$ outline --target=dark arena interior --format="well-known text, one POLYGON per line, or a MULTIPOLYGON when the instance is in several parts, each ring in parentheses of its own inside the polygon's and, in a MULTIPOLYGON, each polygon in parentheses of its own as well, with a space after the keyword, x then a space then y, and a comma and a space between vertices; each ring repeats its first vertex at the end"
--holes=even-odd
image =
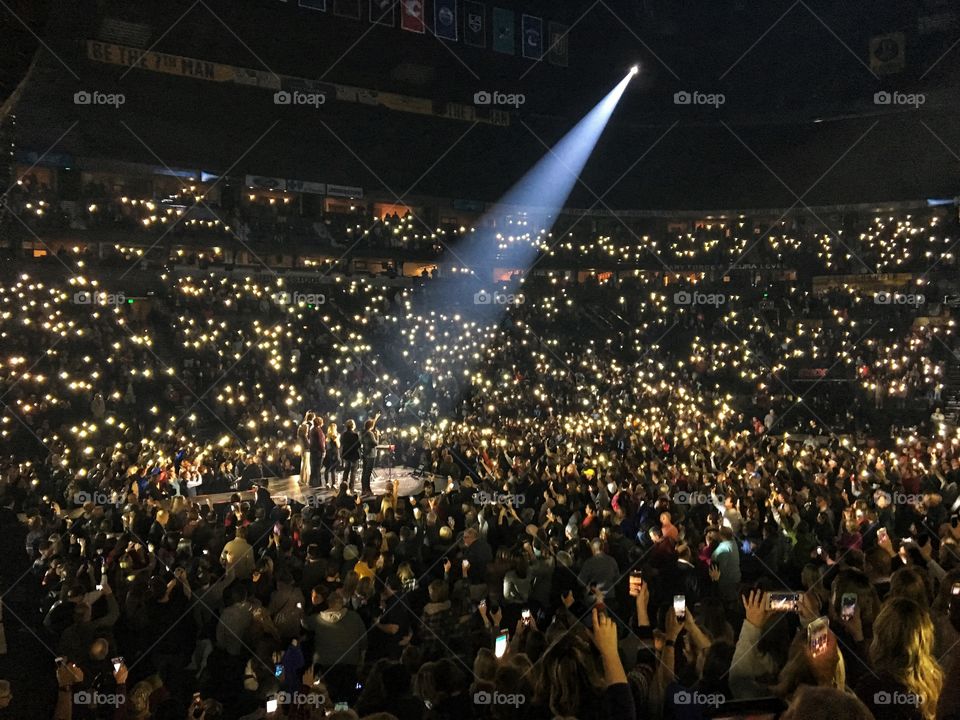
POLYGON ((954 0, 212 0, 0 0, 0 639, 0 719, 109 720, 960 720, 960 4, 954 0))

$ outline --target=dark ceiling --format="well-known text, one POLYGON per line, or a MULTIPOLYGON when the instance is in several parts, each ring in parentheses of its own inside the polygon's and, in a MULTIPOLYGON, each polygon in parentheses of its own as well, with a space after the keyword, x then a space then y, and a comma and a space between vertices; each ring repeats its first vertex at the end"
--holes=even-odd
MULTIPOLYGON (((358 22, 299 8, 294 0, 127 2, 51 2, 45 23, 35 11, 29 21, 45 42, 18 109, 19 146, 43 152, 65 131, 60 152, 207 169, 213 172, 254 173, 386 188, 400 196, 413 184, 415 192, 494 201, 637 61, 642 67, 587 167, 570 205, 624 208, 788 207, 799 199, 806 205, 899 200, 957 194, 960 132, 954 121, 960 100, 957 8, 937 0, 878 0, 874 2, 642 0, 569 3, 494 3, 570 24, 570 67, 561 68, 390 28, 358 22), (173 77, 89 62, 84 54, 85 39, 98 37, 105 17, 146 26, 151 49, 246 67, 434 99, 469 103, 477 89, 524 93, 526 100, 506 130, 338 102, 313 110, 278 113, 267 91, 173 77), (890 32, 903 32, 906 55, 902 70, 890 75, 875 74, 869 63, 870 38, 890 32), (124 93, 128 101, 120 111, 74 106, 72 93, 85 87, 124 93), (677 105, 673 96, 682 91, 724 94, 721 107, 677 105), (876 105, 875 92, 923 93, 922 107, 876 105)), ((6 27, 29 49, 31 35, 6 14, 6 27)), ((22 50, 4 69, 11 79, 25 64, 22 50)))

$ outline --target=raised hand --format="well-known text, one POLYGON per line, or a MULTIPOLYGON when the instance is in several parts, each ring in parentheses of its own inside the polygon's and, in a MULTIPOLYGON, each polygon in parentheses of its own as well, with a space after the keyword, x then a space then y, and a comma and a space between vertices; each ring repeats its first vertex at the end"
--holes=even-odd
POLYGON ((665 634, 668 640, 674 641, 678 638, 683 628, 683 624, 679 621, 673 608, 670 608, 667 613, 666 618, 666 629, 665 634))
POLYGON ((617 626, 615 622, 604 612, 595 607, 592 611, 592 620, 593 636, 594 642, 603 657, 610 657, 618 654, 617 626))
POLYGON ((771 613, 766 606, 766 596, 764 591, 760 590, 753 590, 747 596, 742 599, 746 614, 746 620, 756 627, 761 628, 764 626, 771 613))

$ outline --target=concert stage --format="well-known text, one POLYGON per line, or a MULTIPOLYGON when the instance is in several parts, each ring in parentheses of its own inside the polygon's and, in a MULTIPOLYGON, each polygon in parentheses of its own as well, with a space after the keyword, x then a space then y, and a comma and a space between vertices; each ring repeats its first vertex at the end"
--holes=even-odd
MULTIPOLYGON (((267 479, 267 487, 274 500, 281 504, 287 499, 304 504, 324 503, 336 496, 336 490, 306 487, 299 484, 299 474, 282 478, 267 479)), ((382 496, 388 492, 388 480, 399 480, 399 496, 407 496, 419 494, 423 487, 423 477, 414 477, 414 471, 408 468, 376 469, 372 477, 371 488, 375 496, 382 496)), ((210 502, 214 504, 228 503, 233 493, 203 494, 196 496, 195 500, 201 502, 210 502)), ((243 500, 252 500, 254 495, 252 490, 238 492, 243 500)), ((359 471, 356 485, 359 486, 359 471)))

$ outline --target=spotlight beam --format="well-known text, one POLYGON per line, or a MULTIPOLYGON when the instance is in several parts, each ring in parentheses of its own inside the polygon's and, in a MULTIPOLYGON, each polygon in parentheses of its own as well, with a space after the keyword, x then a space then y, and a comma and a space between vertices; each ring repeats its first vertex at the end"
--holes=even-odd
MULTIPOLYGON (((496 248, 497 223, 505 211, 525 212, 527 220, 538 224, 547 232, 551 230, 558 214, 569 196, 630 81, 637 74, 632 70, 611 90, 518 181, 505 194, 477 223, 477 231, 457 247, 453 258, 472 269, 489 268, 494 259, 496 248)), ((532 244, 528 253, 517 257, 518 264, 525 269, 532 263, 537 253, 536 246, 532 244)), ((488 283, 493 279, 488 276, 479 280, 488 283)))
MULTIPOLYGON (((477 223, 477 230, 445 253, 441 260, 456 266, 464 266, 473 276, 473 282, 445 282, 432 287, 425 299, 440 313, 470 310, 470 315, 482 326, 503 321, 507 318, 507 306, 525 301, 517 288, 511 289, 509 293, 499 292, 494 281, 494 268, 500 242, 499 235, 522 234, 526 228, 550 231, 578 179, 630 81, 637 73, 631 70, 508 191, 477 223), (509 228, 500 222, 505 211, 520 213, 521 224, 509 228)), ((537 237, 529 245, 521 244, 510 258, 510 268, 527 272, 539 253, 537 237)), ((477 355, 460 359, 464 371, 476 364, 481 357, 477 355)))

